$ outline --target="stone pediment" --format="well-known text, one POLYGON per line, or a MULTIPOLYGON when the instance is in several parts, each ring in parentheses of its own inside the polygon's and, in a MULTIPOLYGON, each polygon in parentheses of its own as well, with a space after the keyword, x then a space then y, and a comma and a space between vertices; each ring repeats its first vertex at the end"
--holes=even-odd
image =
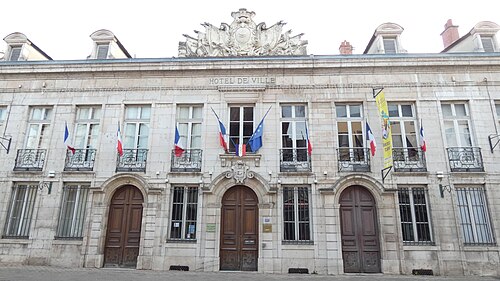
POLYGON ((280 21, 268 28, 265 23, 255 24, 252 18, 255 16, 255 12, 250 12, 245 9, 241 9, 231 14, 234 20, 230 25, 223 22, 219 28, 209 23, 201 24, 206 28, 204 32, 194 30, 197 35, 193 36, 182 34, 186 38, 186 42, 179 42, 179 57, 216 57, 239 56, 273 56, 296 55, 307 55, 306 51, 307 41, 301 39, 303 33, 297 35, 291 36, 291 30, 282 33, 283 26, 287 23, 280 21))

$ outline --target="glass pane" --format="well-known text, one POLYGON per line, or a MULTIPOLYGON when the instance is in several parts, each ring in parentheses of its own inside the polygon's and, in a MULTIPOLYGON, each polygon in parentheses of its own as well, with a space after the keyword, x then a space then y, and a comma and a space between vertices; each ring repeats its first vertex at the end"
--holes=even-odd
POLYGON ((466 121, 459 121, 458 124, 460 136, 460 141, 462 146, 472 146, 472 143, 469 129, 468 122, 466 121))
POLYGON ((337 123, 338 133, 341 134, 348 134, 348 123, 346 122, 339 122, 337 123))
POLYGON ((252 123, 254 119, 253 116, 253 107, 244 107, 244 121, 252 121, 252 123))
POLYGON ((349 106, 350 112, 350 117, 361 117, 361 106, 359 105, 351 105, 349 106))
POLYGON ((201 119, 202 117, 203 108, 198 106, 194 107, 193 108, 193 114, 192 118, 195 119, 201 119))
POLYGON ((336 105, 336 109, 337 117, 347 117, 347 112, 346 105, 336 105))
POLYGON ((146 107, 142 107, 141 114, 141 119, 144 119, 149 120, 150 118, 151 112, 151 108, 148 106, 144 106, 146 107))
POLYGON ((90 109, 91 108, 83 107, 81 108, 79 108, 78 114, 77 118, 80 120, 85 120, 89 119, 90 109))
POLYGON ((467 116, 465 104, 455 104, 455 115, 459 117, 467 116))
POLYGON ((280 117, 285 118, 291 118, 292 116, 292 106, 282 106, 282 116, 280 117))
POLYGON ((412 106, 410 105, 401 105, 402 115, 404 117, 413 117, 412 106))
POLYGON ((295 117, 305 117, 305 106, 295 106, 295 117))
POLYGON ((136 124, 132 123, 127 123, 125 126, 125 131, 124 148, 130 149, 135 148, 136 126, 136 124))
POLYGON ((243 136, 251 136, 253 133, 253 122, 244 122, 243 127, 243 136))
POLYGON ((390 122, 391 126, 392 134, 395 135, 393 134, 400 135, 401 133, 401 126, 400 121, 392 121, 390 122))
POLYGON ((390 117, 399 117, 398 105, 396 104, 388 104, 389 116, 390 117))
POLYGON ((306 134, 306 127, 305 122, 296 122, 296 139, 299 140, 305 140, 307 139, 306 134))
POLYGON ((102 118, 101 117, 101 108, 97 107, 94 107, 93 110, 91 118, 95 120, 98 119, 102 118))
POLYGON ((31 119, 34 120, 42 120, 42 108, 32 108, 32 112, 31 119))
POLYGON ((77 148, 85 148, 87 137, 87 124, 77 124, 76 126, 76 130, 74 146, 77 148))
POLYGON ((126 108, 126 119, 137 119, 138 117, 138 107, 133 107, 131 106, 126 108))
POLYGON ((445 128, 445 132, 447 144, 449 147, 458 146, 456 137, 455 132, 453 121, 445 121, 444 124, 445 128))
POLYGON ((451 105, 449 104, 443 104, 441 105, 443 116, 446 117, 451 117, 452 115, 451 105))
POLYGON ((495 104, 497 116, 500 118, 500 104, 495 104))
POLYGON ((339 147, 349 147, 349 140, 348 135, 340 135, 338 136, 339 142, 339 147))
POLYGON ((362 123, 360 122, 351 122, 352 132, 354 134, 358 134, 362 135, 363 133, 362 127, 362 123))
POLYGON ((184 107, 179 107, 178 110, 178 118, 181 119, 188 119, 189 117, 189 107, 182 106, 184 107))
POLYGON ((231 107, 230 110, 230 121, 239 121, 240 119, 240 108, 238 107, 231 107))

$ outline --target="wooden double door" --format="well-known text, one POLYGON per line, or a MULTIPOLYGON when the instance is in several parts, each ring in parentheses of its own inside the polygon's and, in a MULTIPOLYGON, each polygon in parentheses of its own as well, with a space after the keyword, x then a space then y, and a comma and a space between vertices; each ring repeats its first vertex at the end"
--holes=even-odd
POLYGON ((377 223, 376 203, 370 192, 365 188, 361 186, 351 186, 342 192, 340 199, 340 211, 341 231, 342 253, 345 273, 381 273, 379 238, 377 223))
POLYGON ((104 255, 104 267, 136 267, 137 263, 137 258, 139 254, 139 248, 143 206, 143 198, 142 193, 134 186, 128 185, 120 188, 116 191, 112 198, 109 210, 108 222, 104 255))
POLYGON ((249 188, 245 186, 236 186, 229 189, 224 195, 222 201, 222 215, 220 245, 220 270, 249 271, 257 271, 258 261, 258 199, 255 193, 249 188))

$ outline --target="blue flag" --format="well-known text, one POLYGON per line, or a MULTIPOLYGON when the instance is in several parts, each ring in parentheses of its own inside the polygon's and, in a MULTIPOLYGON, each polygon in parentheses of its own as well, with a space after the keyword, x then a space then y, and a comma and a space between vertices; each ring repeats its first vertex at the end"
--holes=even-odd
POLYGON ((262 146, 263 125, 264 120, 271 108, 272 107, 270 107, 264 116, 256 129, 250 138, 248 142, 252 151, 253 152, 257 152, 262 146))

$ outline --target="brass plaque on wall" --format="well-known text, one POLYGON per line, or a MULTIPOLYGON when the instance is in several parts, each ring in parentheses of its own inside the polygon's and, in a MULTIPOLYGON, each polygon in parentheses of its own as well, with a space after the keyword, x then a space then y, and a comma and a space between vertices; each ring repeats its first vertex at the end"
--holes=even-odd
POLYGON ((268 233, 272 232, 272 224, 263 224, 263 231, 264 233, 268 233))

